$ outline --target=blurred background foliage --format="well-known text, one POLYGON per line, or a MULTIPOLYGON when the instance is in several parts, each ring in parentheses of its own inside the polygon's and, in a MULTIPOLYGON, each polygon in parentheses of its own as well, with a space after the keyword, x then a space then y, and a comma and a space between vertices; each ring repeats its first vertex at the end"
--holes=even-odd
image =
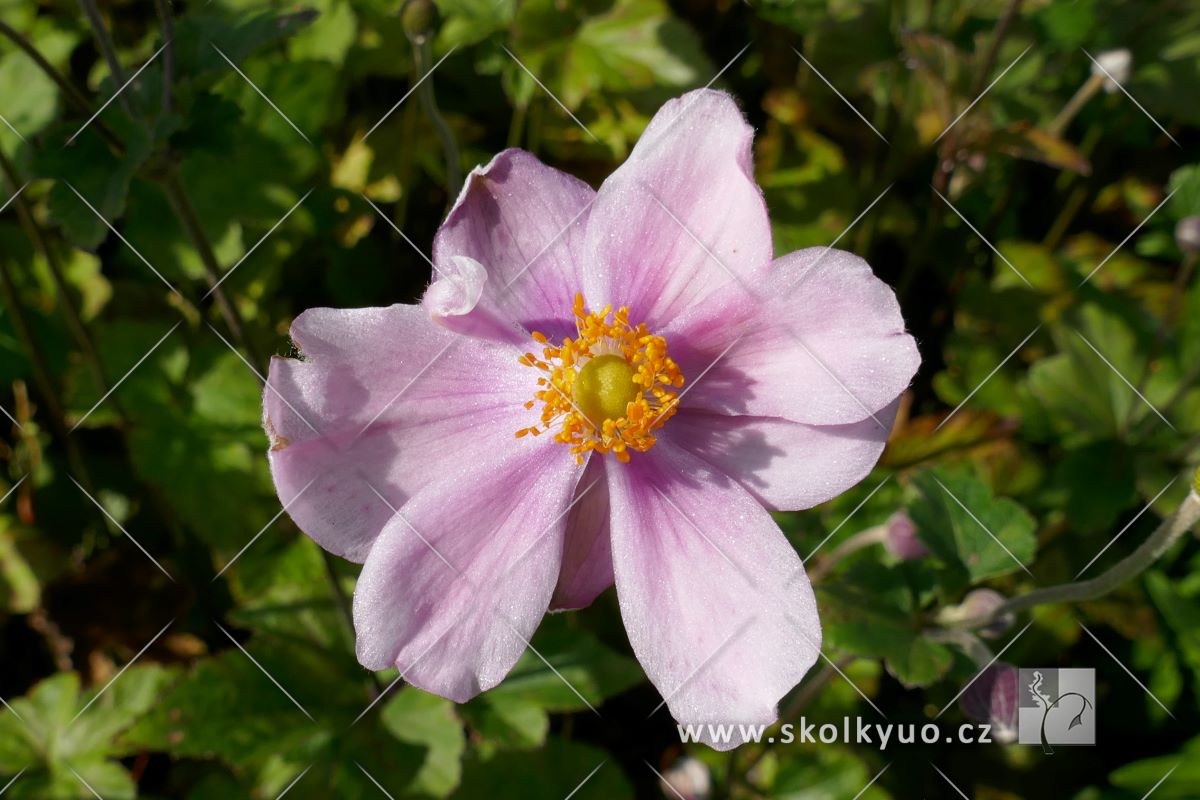
MULTIPOLYGON (((9 798, 360 798, 564 798, 595 769, 573 798, 662 797, 659 774, 678 775, 684 748, 630 653, 611 591, 587 611, 548 617, 533 643, 582 698, 531 652, 498 689, 460 707, 360 669, 344 609, 356 568, 326 557, 282 515, 267 472, 258 375, 270 353, 288 354, 288 322, 303 308, 413 302, 431 277, 423 255, 466 170, 515 145, 596 185, 622 161, 661 101, 711 81, 734 94, 757 130, 756 167, 771 210, 777 253, 833 242, 863 255, 897 291, 924 360, 882 464, 860 487, 819 508, 779 519, 816 570, 831 664, 818 666, 783 709, 819 722, 875 713, 849 679, 895 722, 965 719, 952 700, 979 667, 966 649, 934 633, 936 615, 982 585, 1010 594, 1102 571, 1132 551, 1184 497, 1200 446, 1200 284, 1193 277, 1200 237, 1176 226, 1200 209, 1200 5, 1182 0, 976 0, 767 0, 441 0, 433 13, 392 0, 315 0, 302 6, 242 0, 109 0, 96 9, 106 40, 72 0, 0 0, 0 289, 0 403, 9 415, 0 444, 0 698, 0 784, 9 798), (881 524, 906 508, 931 555, 903 562, 877 546, 830 558, 854 532, 881 524), (1097 77, 1090 57, 1121 48, 1132 56, 1123 91, 1097 77), (985 536, 970 515, 987 524, 1031 575, 985 536)), ((1155 799, 1199 797, 1200 546, 1189 536, 1146 574, 1094 602, 1038 608, 1003 660, 1027 666, 1093 666, 1098 670, 1099 747, 1060 749, 1052 758, 1023 746, 747 746, 730 756, 691 746, 719 796, 851 799, 888 764, 862 798, 957 796, 931 762, 974 798, 1139 798, 1176 764, 1155 799)))

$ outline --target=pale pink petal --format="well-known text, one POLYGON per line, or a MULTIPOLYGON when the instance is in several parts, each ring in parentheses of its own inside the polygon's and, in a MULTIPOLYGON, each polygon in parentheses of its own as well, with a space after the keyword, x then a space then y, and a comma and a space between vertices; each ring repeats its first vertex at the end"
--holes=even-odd
MULTIPOLYGON (((560 335, 570 329, 572 301, 576 293, 582 291, 582 248, 594 191, 584 182, 541 163, 534 155, 516 148, 500 152, 488 165, 472 170, 456 203, 434 239, 433 259, 440 273, 453 269, 453 257, 466 256, 481 264, 488 275, 472 314, 486 314, 546 333, 560 335)), ((448 278, 438 277, 431 291, 448 278)))
POLYGON ((469 336, 510 342, 519 347, 529 341, 529 332, 520 327, 513 319, 503 317, 496 309, 480 303, 489 278, 485 267, 470 256, 457 255, 444 259, 434 281, 423 296, 422 304, 434 321, 452 331, 469 336))
POLYGON ((873 275, 869 265, 853 253, 813 247, 777 259, 752 308, 742 302, 698 307, 674 321, 664 332, 673 356, 692 385, 682 405, 733 414, 782 417, 794 421, 822 425, 858 422, 873 415, 883 424, 880 412, 904 392, 921 361, 914 339, 907 334, 893 290, 873 275))
POLYGON ((551 605, 552 610, 578 609, 590 605, 594 599, 614 583, 609 528, 610 514, 604 457, 593 455, 580 482, 568 517, 561 572, 551 605))
POLYGON ((359 661, 370 670, 396 666, 411 684, 460 703, 499 683, 518 659, 546 611, 559 574, 567 505, 582 471, 567 448, 548 438, 526 437, 490 457, 462 461, 456 468, 447 467, 400 509, 373 545, 357 583, 353 604, 359 661))
POLYGON ((702 89, 666 103, 657 113, 629 157, 602 185, 591 213, 587 234, 588 271, 585 275, 585 298, 591 308, 630 306, 632 319, 658 329, 690 306, 716 293, 736 293, 739 280, 760 284, 772 259, 771 233, 765 205, 753 175, 752 154, 753 132, 728 94, 702 89))
POLYGON ((536 388, 532 371, 518 364, 513 349, 454 335, 431 322, 426 312, 415 306, 399 305, 353 310, 311 309, 296 318, 290 332, 304 360, 273 358, 264 395, 264 423, 272 442, 269 458, 279 498, 301 530, 331 552, 360 562, 392 513, 367 484, 368 480, 395 502, 403 502, 431 478, 456 467, 461 461, 514 445, 516 430, 535 423, 536 414, 522 407, 536 388))
POLYGON ((725 474, 737 480, 770 510, 796 510, 809 508, 843 493, 870 473, 884 449, 899 403, 895 402, 875 414, 883 426, 870 419, 842 425, 810 425, 777 418, 731 416, 685 409, 672 418, 662 436, 699 456, 725 474))
MULTIPOLYGON (((651 452, 636 455, 629 464, 609 470, 614 571, 620 606, 633 651, 680 724, 771 724, 777 717, 776 702, 798 682, 817 659, 821 636, 814 597, 800 560, 767 511, 738 484, 667 441, 660 441, 651 452)), ((719 750, 739 745, 739 738, 723 743, 704 739, 719 750)))

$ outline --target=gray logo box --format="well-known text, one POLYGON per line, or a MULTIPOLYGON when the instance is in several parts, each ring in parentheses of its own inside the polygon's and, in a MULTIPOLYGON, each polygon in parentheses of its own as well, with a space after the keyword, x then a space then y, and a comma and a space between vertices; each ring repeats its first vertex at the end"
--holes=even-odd
POLYGON ((1095 672, 1089 668, 1020 668, 1018 684, 1018 741, 1023 744, 1041 745, 1047 753, 1053 752, 1053 745, 1094 745, 1096 733, 1095 672))

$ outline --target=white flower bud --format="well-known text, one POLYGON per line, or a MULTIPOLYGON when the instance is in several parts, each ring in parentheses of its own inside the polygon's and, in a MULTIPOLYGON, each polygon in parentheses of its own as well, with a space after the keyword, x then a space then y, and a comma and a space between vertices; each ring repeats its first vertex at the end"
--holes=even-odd
POLYGON ((1120 89, 1119 84, 1123 84, 1129 79, 1132 63, 1132 54, 1128 49, 1120 48, 1103 52, 1098 55, 1092 65, 1092 75, 1104 77, 1104 90, 1108 93, 1114 93, 1120 89))

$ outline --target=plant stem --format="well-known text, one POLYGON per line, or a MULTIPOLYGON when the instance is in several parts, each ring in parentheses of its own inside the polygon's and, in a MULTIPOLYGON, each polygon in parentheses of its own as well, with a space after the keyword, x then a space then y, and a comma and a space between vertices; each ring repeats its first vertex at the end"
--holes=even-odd
POLYGON ((1049 133, 1055 136, 1060 136, 1070 122, 1103 85, 1106 78, 1103 74, 1091 75, 1080 87, 1064 106, 1048 128, 1049 133))
MULTIPOLYGON (((446 171, 446 185, 448 196, 448 203, 454 204, 462 184, 461 156, 453 133, 439 110, 434 92, 432 75, 423 80, 418 89, 418 96, 425 111, 432 123, 445 151, 446 171)), ((413 39, 414 64, 416 76, 414 80, 420 80, 432 68, 433 62, 431 37, 422 37, 419 41, 413 39)))
POLYGON ((232 336, 246 351, 252 363, 260 370, 265 366, 265 362, 245 335, 244 325, 239 313, 220 285, 221 271, 219 264, 193 204, 174 166, 169 166, 160 181, 169 202, 192 245, 200 256, 209 285, 213 290, 213 297, 232 336))
MULTIPOLYGON (((49 244, 41 228, 22 194, 16 194, 14 206, 21 224, 32 244, 47 262, 64 310, 69 327, 82 353, 98 389, 101 394, 108 391, 108 383, 94 344, 71 294, 58 253, 49 244)), ((22 188, 14 166, 5 154, 0 149, 0 170, 15 192, 22 188)))
MULTIPOLYGON (((47 410, 51 430, 65 450, 70 470, 89 493, 94 493, 95 488, 81 453, 67 426, 58 388, 52 372, 37 340, 34 336, 12 276, 7 258, 0 251, 0 289, 8 306, 15 331, 29 358, 32 367, 34 380, 47 410)), ((114 535, 118 530, 111 523, 107 526, 114 535)))
POLYGON ((1176 510, 1166 518, 1149 538, 1131 554, 1102 574, 1089 580, 1061 584, 1036 590, 1010 598, 987 615, 948 623, 946 627, 961 628, 977 628, 1005 615, 1023 611, 1042 604, 1086 601, 1105 595, 1148 568, 1182 536, 1200 521, 1200 497, 1194 487, 1176 510))
MULTIPOLYGON (((351 600, 342 586, 337 573, 337 563, 334 556, 321 547, 321 553, 327 578, 339 609, 348 626, 352 639, 354 635, 354 630, 353 612, 351 600)), ((374 695, 370 698, 373 700, 384 692, 384 687, 376 672, 369 672, 374 695)))
MULTIPOLYGON (((80 4, 88 21, 99 49, 107 65, 114 82, 114 90, 118 90, 125 85, 126 81, 123 70, 117 57, 115 46, 108 32, 95 0, 80 0, 80 4)), ((129 116, 133 119, 134 113, 132 104, 127 96, 123 92, 118 95, 118 101, 129 116)))
MULTIPOLYGON (((89 101, 51 64, 37 50, 24 36, 6 23, 0 20, 0 33, 10 40, 30 58, 59 88, 70 102, 81 113, 89 117, 93 114, 89 101)), ((92 124, 103 136, 113 148, 119 152, 124 152, 124 145, 112 130, 98 117, 92 124)))
POLYGON ((819 561, 808 573, 810 579, 814 584, 827 576, 838 563, 851 554, 872 545, 881 543, 887 538, 887 525, 878 525, 858 532, 849 537, 830 552, 828 556, 819 561))
POLYGON ((156 10, 160 21, 161 33, 164 42, 163 63, 162 112, 163 116, 170 115, 172 108, 172 96, 174 69, 174 51, 173 47, 174 33, 173 17, 169 4, 171 0, 155 0, 156 10))

